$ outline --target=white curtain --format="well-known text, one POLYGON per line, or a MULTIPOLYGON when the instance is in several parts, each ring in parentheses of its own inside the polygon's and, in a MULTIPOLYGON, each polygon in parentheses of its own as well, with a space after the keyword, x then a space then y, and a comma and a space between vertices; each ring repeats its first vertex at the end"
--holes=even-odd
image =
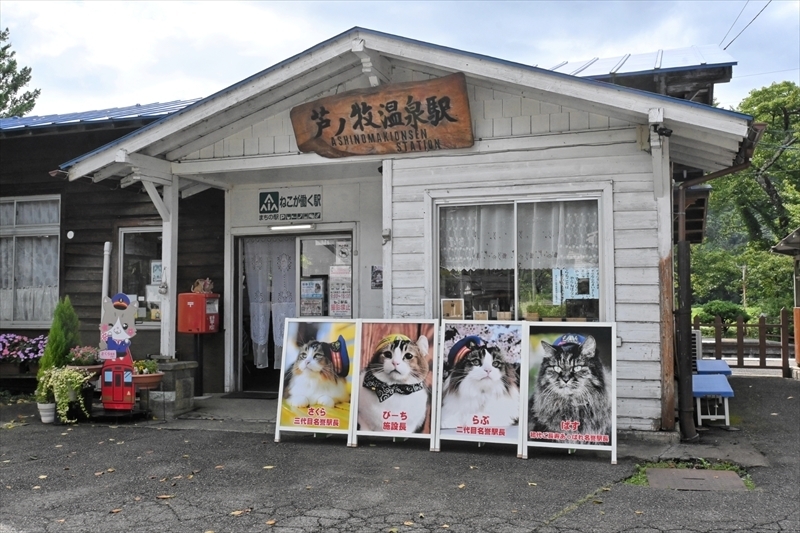
POLYGON ((0 305, 0 316, 4 320, 31 321, 49 322, 58 300, 58 239, 54 237, 17 237, 0 239, 0 286, 3 296, 0 305))
POLYGON ((449 270, 514 269, 514 260, 515 240, 513 230, 513 204, 449 207, 442 208, 440 214, 440 267, 449 270))
POLYGON ((597 201, 564 201, 560 202, 518 203, 519 269, 591 268, 599 266, 598 227, 597 201))
POLYGON ((275 341, 275 367, 280 368, 280 357, 277 356, 282 348, 284 331, 284 318, 295 317, 295 283, 297 267, 295 263, 295 239, 291 237, 255 237, 244 239, 244 255, 248 293, 250 304, 250 333, 254 348, 255 363, 257 368, 266 368, 268 364, 268 339, 270 319, 271 317, 275 341))
POLYGON ((514 235, 513 204, 447 207, 440 210, 440 267, 447 270, 513 270, 515 252, 518 248, 519 269, 549 269, 573 267, 597 267, 599 262, 597 201, 577 201, 518 203, 517 239, 514 235))

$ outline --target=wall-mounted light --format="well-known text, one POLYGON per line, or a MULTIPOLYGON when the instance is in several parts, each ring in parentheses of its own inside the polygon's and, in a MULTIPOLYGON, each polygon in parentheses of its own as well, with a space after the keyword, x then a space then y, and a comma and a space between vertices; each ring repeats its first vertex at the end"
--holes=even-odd
POLYGON ((275 226, 270 226, 271 231, 283 231, 302 230, 306 230, 315 229, 315 224, 296 224, 298 225, 275 226))

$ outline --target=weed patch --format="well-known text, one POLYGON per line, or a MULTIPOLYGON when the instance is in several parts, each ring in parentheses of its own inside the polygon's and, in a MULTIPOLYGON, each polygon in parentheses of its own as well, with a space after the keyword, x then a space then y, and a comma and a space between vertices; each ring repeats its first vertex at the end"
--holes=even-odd
POLYGON ((701 458, 687 461, 670 461, 650 462, 636 465, 636 471, 633 475, 626 479, 623 483, 632 485, 645 486, 649 486, 646 473, 648 468, 698 469, 725 471, 731 471, 736 472, 741 479, 748 490, 755 490, 755 485, 751 477, 744 468, 733 463, 727 462, 711 462, 701 458))

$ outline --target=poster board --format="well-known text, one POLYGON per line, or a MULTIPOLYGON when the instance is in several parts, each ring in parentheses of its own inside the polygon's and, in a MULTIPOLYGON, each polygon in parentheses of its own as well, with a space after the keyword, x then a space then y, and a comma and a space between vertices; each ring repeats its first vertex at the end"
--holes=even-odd
POLYGON ((509 321, 453 321, 443 320, 440 333, 440 380, 437 398, 437 417, 435 448, 438 452, 442 440, 501 443, 516 446, 518 458, 523 455, 523 433, 519 426, 524 423, 524 384, 521 380, 520 369, 527 368, 527 333, 523 322, 509 321))
POLYGON ((526 435, 525 458, 529 447, 604 450, 611 451, 611 463, 616 465, 617 434, 616 417, 616 325, 612 323, 551 323, 526 324, 529 346, 529 358, 527 368, 529 409, 526 409, 526 435), (586 405, 591 405, 592 409, 587 412, 586 405))
POLYGON ((435 419, 435 402, 438 379, 438 367, 433 363, 437 360, 438 320, 359 320, 359 371, 354 394, 357 407, 357 426, 354 445, 359 435, 429 439, 433 449, 433 423, 435 419))
POLYGON ((282 363, 284 373, 280 382, 275 441, 280 442, 280 431, 334 434, 346 434, 350 443, 355 412, 353 408, 353 381, 358 363, 356 320, 299 318, 286 318, 282 363), (320 370, 327 371, 327 378, 321 378, 320 370))

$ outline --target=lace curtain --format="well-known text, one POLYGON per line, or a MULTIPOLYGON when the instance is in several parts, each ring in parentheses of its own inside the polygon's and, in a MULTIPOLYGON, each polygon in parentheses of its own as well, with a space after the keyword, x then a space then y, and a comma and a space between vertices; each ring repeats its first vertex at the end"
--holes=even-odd
POLYGON ((515 250, 519 249, 518 260, 520 269, 548 269, 574 267, 597 267, 599 260, 597 203, 593 201, 564 201, 560 202, 518 203, 518 239, 513 235, 513 204, 449 207, 442 208, 440 212, 440 267, 447 270, 466 271, 483 269, 504 270, 513 270, 515 250))
POLYGON ((284 331, 284 320, 295 316, 295 283, 296 275, 295 252, 295 239, 291 237, 256 237, 244 239, 244 255, 248 292, 250 303, 250 333, 254 348, 255 364, 257 368, 268 368, 268 341, 270 318, 272 319, 273 334, 275 339, 275 368, 280 368, 280 358, 276 355, 282 350, 284 331))
POLYGON ((519 264, 520 269, 588 268, 599 266, 598 225, 597 201, 575 201, 524 203, 518 204, 519 264))
POLYGON ((0 316, 3 320, 49 322, 58 300, 58 239, 54 237, 11 237, 0 240, 0 316))

